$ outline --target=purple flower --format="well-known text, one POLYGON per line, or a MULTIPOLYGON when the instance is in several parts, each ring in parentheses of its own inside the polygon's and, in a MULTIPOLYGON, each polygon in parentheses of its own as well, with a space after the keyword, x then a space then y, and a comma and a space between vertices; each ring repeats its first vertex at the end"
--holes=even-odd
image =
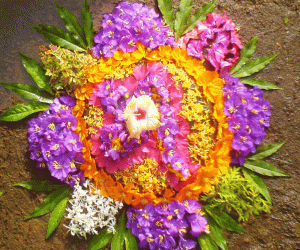
POLYGON ((227 73, 220 76, 226 81, 226 83, 223 88, 224 100, 225 98, 224 107, 224 114, 229 117, 228 122, 229 128, 228 126, 229 131, 235 133, 232 143, 233 152, 232 153, 232 163, 237 164, 243 164, 248 154, 256 152, 255 146, 260 144, 266 134, 264 128, 269 126, 269 118, 271 114, 271 111, 269 102, 263 99, 263 91, 256 86, 252 89, 248 89, 243 84, 238 81, 238 78, 234 78, 227 73))
POLYGON ((185 200, 182 202, 184 206, 187 213, 192 214, 197 213, 197 210, 201 209, 201 206, 197 200, 193 199, 188 199, 190 200, 185 200))
POLYGON ((199 206, 201 209, 201 205, 195 200, 186 200, 183 202, 174 201, 169 204, 159 204, 155 206, 148 204, 143 209, 136 209, 132 208, 127 211, 127 227, 132 230, 133 235, 139 239, 139 247, 144 248, 168 250, 171 249, 192 249, 197 245, 193 237, 197 237, 206 230, 207 221, 199 212, 199 206), (185 213, 187 209, 189 212, 185 213))
POLYGON ((142 43, 143 45, 152 49, 164 45, 170 45, 174 43, 174 37, 170 35, 171 33, 168 27, 163 26, 163 21, 155 11, 140 3, 136 3, 131 5, 127 2, 120 2, 113 10, 112 14, 104 15, 104 18, 102 22, 102 29, 94 38, 95 45, 92 49, 94 53, 94 56, 103 57, 112 57, 114 52, 120 49, 124 52, 131 52, 135 50, 138 42, 142 43))
POLYGON ((190 233, 191 235, 195 237, 199 237, 201 233, 205 231, 205 228, 207 224, 207 220, 202 216, 197 214, 187 215, 187 221, 188 219, 191 228, 190 233))
POLYGON ((82 186, 85 181, 85 177, 83 173, 84 172, 79 171, 78 173, 69 173, 66 179, 65 178, 65 183, 66 183, 72 187, 73 189, 75 185, 77 183, 81 184, 82 186))
POLYGON ((69 96, 64 96, 55 99, 49 110, 43 112, 37 117, 28 122, 28 132, 29 148, 31 155, 31 159, 39 161, 37 167, 47 166, 50 171, 51 175, 62 181, 66 181, 66 179, 69 174, 77 171, 76 163, 77 164, 84 161, 81 155, 81 149, 83 148, 83 144, 79 140, 79 135, 75 133, 77 126, 77 120, 72 113, 72 108, 75 104, 75 100, 69 96))
POLYGON ((155 233, 156 233, 155 242, 157 246, 156 248, 151 248, 154 249, 171 249, 175 247, 176 246, 176 242, 173 236, 169 235, 168 230, 157 229, 155 233))
POLYGON ((167 119, 162 126, 158 127, 157 130, 157 134, 159 139, 164 139, 165 136, 172 135, 176 135, 179 131, 179 127, 175 121, 174 119, 167 119))
POLYGON ((196 247, 197 243, 196 241, 190 239, 186 239, 182 237, 179 237, 179 241, 178 246, 175 250, 187 250, 194 249, 196 247))
POLYGON ((64 144, 68 151, 79 152, 80 152, 83 147, 83 143, 79 140, 79 135, 74 133, 68 133, 65 138, 64 143, 64 144))
POLYGON ((50 171, 52 176, 62 181, 64 181, 68 175, 69 173, 74 172, 77 170, 75 166, 73 167, 72 168, 71 161, 71 160, 67 153, 66 155, 61 155, 57 157, 55 157, 55 159, 50 160, 48 164, 48 167, 50 171))

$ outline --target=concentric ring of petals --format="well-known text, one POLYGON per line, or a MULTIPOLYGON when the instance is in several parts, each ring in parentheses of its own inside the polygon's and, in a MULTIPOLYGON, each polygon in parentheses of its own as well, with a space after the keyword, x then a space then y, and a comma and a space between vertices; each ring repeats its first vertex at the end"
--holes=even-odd
MULTIPOLYGON (((180 201, 186 199, 197 198, 202 192, 209 192, 220 176, 228 171, 231 160, 230 153, 233 134, 228 129, 225 115, 223 112, 224 101, 222 91, 221 92, 224 82, 219 76, 217 72, 208 71, 199 60, 187 55, 185 50, 178 48, 172 48, 168 46, 161 46, 154 50, 146 50, 142 44, 137 44, 138 49, 131 53, 124 53, 120 51, 115 52, 114 57, 107 59, 100 59, 98 64, 89 68, 88 80, 92 83, 100 82, 105 79, 109 79, 113 78, 113 72, 124 70, 128 67, 132 69, 136 66, 140 64, 140 62, 145 63, 160 62, 165 65, 172 63, 181 68, 194 80, 196 85, 201 89, 205 97, 211 102, 212 108, 212 117, 216 122, 216 140, 215 145, 208 155, 208 160, 199 169, 195 170, 195 175, 191 176, 188 180, 182 182, 175 191, 169 187, 165 188, 159 197, 150 192, 140 193, 127 185, 122 185, 103 170, 99 172, 96 168, 93 175, 89 167, 86 174, 94 179, 95 185, 103 191, 104 195, 112 197, 116 200, 122 201, 126 200, 126 203, 135 207, 141 207, 150 202, 155 205, 164 202, 170 202, 176 199, 180 201)), ((88 153, 91 149, 83 149, 88 153)), ((84 98, 88 99, 87 94, 84 98)))

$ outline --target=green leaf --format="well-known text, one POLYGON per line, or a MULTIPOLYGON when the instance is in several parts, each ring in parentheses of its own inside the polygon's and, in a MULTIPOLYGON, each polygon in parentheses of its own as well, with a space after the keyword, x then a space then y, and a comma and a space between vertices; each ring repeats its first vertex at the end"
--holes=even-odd
POLYGON ((50 42, 58 46, 60 46, 70 50, 76 50, 80 52, 85 51, 85 48, 81 47, 80 43, 79 43, 74 39, 72 35, 62 30, 51 25, 39 24, 38 26, 34 27, 37 33, 41 35, 50 42))
POLYGON ((44 70, 43 66, 33 59, 26 56, 19 52, 18 53, 26 70, 30 75, 34 81, 37 85, 39 87, 45 90, 51 94, 53 94, 53 93, 49 84, 50 80, 50 78, 44 74, 47 72, 44 70))
POLYGON ((68 187, 64 187, 66 188, 61 188, 55 191, 50 194, 44 199, 43 203, 36 207, 34 211, 23 220, 25 220, 40 216, 50 212, 55 208, 58 203, 59 203, 64 199, 69 196, 70 192, 70 188, 68 187))
POLYGON ((174 32, 174 23, 175 17, 174 12, 172 8, 172 1, 170 0, 158 0, 158 6, 162 14, 165 21, 169 26, 170 30, 174 32))
POLYGON ((136 250, 138 249, 138 245, 135 237, 132 233, 130 229, 126 230, 125 235, 125 242, 126 250, 136 250))
POLYGON ((215 221, 211 216, 207 215, 208 224, 210 229, 210 234, 212 238, 219 247, 223 250, 228 250, 228 248, 225 237, 221 228, 215 221))
POLYGON ((245 178, 249 181, 254 184, 254 185, 262 196, 271 204, 271 198, 269 194, 268 190, 266 186, 260 177, 254 174, 254 172, 245 168, 242 168, 242 172, 243 172, 245 178))
POLYGON ((190 19, 187 24, 187 27, 185 31, 184 30, 184 34, 190 31, 196 27, 196 23, 199 21, 202 21, 206 19, 206 16, 207 14, 212 12, 216 6, 217 2, 217 0, 213 0, 215 1, 206 4, 198 9, 195 13, 190 19))
POLYGON ((268 176, 281 176, 290 177, 290 175, 284 172, 273 165, 267 162, 263 161, 258 161, 246 160, 246 161, 243 166, 257 173, 268 176))
POLYGON ((187 21, 191 13, 193 0, 181 0, 179 5, 178 10, 176 13, 175 24, 175 41, 179 40, 178 39, 183 33, 186 27, 187 23, 187 21))
POLYGON ((246 232, 239 224, 226 213, 219 210, 220 209, 209 207, 210 206, 205 206, 205 211, 218 223, 220 227, 226 229, 230 231, 241 232, 246 232))
POLYGON ((258 38, 255 36, 244 46, 240 53, 240 57, 236 64, 234 66, 230 71, 230 75, 231 73, 232 75, 238 71, 251 57, 255 51, 256 49, 258 38))
POLYGON ((88 249, 89 250, 98 250, 106 246, 112 238, 113 236, 113 234, 107 232, 107 228, 106 228, 102 230, 99 233, 93 237, 89 244, 88 249))
POLYGON ((66 197, 58 203, 55 207, 53 211, 49 220, 46 236, 46 239, 48 239, 53 232, 58 226, 60 224, 61 220, 66 208, 69 198, 70 197, 66 197))
POLYGON ((273 154, 279 150, 286 142, 288 140, 285 140, 279 143, 271 144, 262 146, 257 149, 255 154, 253 154, 248 157, 247 156, 247 160, 260 160, 273 154))
POLYGON ((68 186, 66 185, 55 185, 48 181, 43 181, 33 180, 29 180, 31 181, 26 181, 19 183, 14 184, 13 186, 17 186, 25 188, 31 190, 45 192, 54 190, 60 188, 68 186))
POLYGON ((26 84, 12 83, 1 83, 0 81, 0 85, 27 99, 40 102, 49 103, 53 103, 54 97, 51 96, 47 93, 41 90, 34 86, 26 84))
POLYGON ((86 40, 87 40, 88 48, 92 48, 93 46, 93 36, 94 38, 93 29, 93 20, 91 12, 89 10, 89 6, 86 0, 84 0, 83 6, 82 9, 83 27, 84 29, 86 40))
POLYGON ((63 21, 66 28, 77 42, 84 48, 88 47, 87 46, 87 43, 85 39, 84 31, 79 22, 77 18, 68 10, 56 2, 56 6, 61 17, 63 21))
POLYGON ((199 247, 200 245, 201 250, 218 250, 218 246, 215 243, 211 235, 207 234, 204 234, 204 233, 198 237, 199 247))
POLYGON ((122 250, 125 238, 126 224, 126 213, 124 209, 122 213, 122 214, 118 221, 118 224, 116 224, 116 231, 112 239, 111 244, 111 250, 122 250))
POLYGON ((46 110, 49 108, 49 105, 44 103, 30 102, 26 103, 18 104, 10 108, 4 112, 0 115, 0 120, 5 121, 18 121, 34 113, 46 110))
POLYGON ((4 194, 2 193, 4 192, 0 191, 0 197, 4 194))
POLYGON ((252 86, 256 86, 263 90, 274 90, 283 89, 275 85, 266 81, 262 80, 255 79, 251 78, 241 78, 239 81, 245 84, 252 86))
POLYGON ((278 56, 278 54, 274 54, 276 55, 273 55, 252 60, 247 62, 240 70, 233 74, 231 75, 234 77, 246 77, 258 72, 263 69, 267 65, 276 57, 278 56))

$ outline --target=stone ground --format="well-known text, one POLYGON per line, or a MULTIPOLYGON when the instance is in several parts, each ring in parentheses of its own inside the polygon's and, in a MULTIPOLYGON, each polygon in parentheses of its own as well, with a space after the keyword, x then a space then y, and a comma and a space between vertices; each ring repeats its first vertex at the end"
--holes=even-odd
MULTIPOLYGON (((293 250, 300 249, 300 170, 299 144, 300 138, 299 132, 300 120, 299 112, 300 106, 300 17, 299 12, 300 2, 296 0, 219 0, 216 10, 219 14, 227 13, 235 22, 240 29, 240 35, 244 44, 256 34, 259 40, 256 57, 279 53, 278 57, 266 68, 255 77, 266 80, 284 89, 277 91, 268 91, 264 96, 271 102, 273 113, 271 120, 271 126, 263 143, 275 143, 287 139, 288 141, 279 152, 269 158, 268 162, 274 164, 284 171, 292 174, 291 178, 263 178, 269 189, 273 202, 272 213, 252 217, 243 226, 248 232, 244 234, 226 233, 229 249, 234 250, 245 250, 276 249, 293 250)), ((0 191, 5 192, 0 199, 0 249, 9 249, 13 250, 34 249, 78 250, 87 249, 87 241, 70 236, 62 224, 48 240, 44 239, 46 232, 49 215, 27 221, 22 220, 25 216, 32 212, 37 205, 41 203, 45 195, 13 187, 14 183, 32 179, 49 179, 48 173, 36 169, 34 162, 30 161, 27 149, 26 132, 26 120, 16 123, 0 122, 0 191)), ((34 0, 30 1, 16 0, 0 0, 0 81, 5 82, 32 83, 30 77, 23 68, 17 52, 19 51, 28 56, 38 60, 39 45, 46 43, 41 36, 37 35, 29 25, 43 23, 63 27, 56 10, 54 0, 34 0)), ((94 17, 95 32, 100 29, 101 15, 112 10, 117 1, 89 0, 94 17)), ((13 105, 24 101, 0 86, 0 112, 13 105)), ((70 0, 57 1, 79 17, 82 1, 70 0)), ((156 8, 156 2, 145 0, 146 4, 156 8)), ((193 5, 198 6, 206 1, 196 0, 193 5)))

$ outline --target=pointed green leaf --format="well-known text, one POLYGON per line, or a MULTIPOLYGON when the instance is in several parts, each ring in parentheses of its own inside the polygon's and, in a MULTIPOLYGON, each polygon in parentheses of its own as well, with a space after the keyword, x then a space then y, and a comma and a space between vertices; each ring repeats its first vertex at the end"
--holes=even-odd
POLYGON ((58 46, 63 47, 70 50, 76 50, 80 52, 85 51, 85 48, 81 47, 80 43, 79 43, 74 39, 72 35, 62 30, 51 25, 39 24, 38 26, 34 27, 34 28, 38 34, 42 35, 45 39, 54 44, 58 46))
POLYGON ((243 171, 244 176, 248 181, 252 182, 262 196, 271 204, 271 198, 269 194, 268 190, 266 186, 260 177, 256 175, 252 171, 245 168, 242 168, 242 173, 243 171))
POLYGON ((226 213, 219 210, 220 209, 209 207, 210 206, 205 206, 205 211, 218 223, 220 227, 226 229, 230 231, 241 232, 246 232, 239 224, 226 213))
POLYGON ((34 113, 46 110, 49 108, 49 105, 45 103, 31 102, 26 103, 18 104, 10 108, 4 112, 0 115, 0 120, 3 121, 18 121, 34 113))
POLYGON ((279 143, 271 144, 262 146, 257 149, 255 154, 253 154, 248 157, 247 156, 247 160, 260 160, 273 154, 279 150, 286 142, 288 140, 285 140, 279 143))
POLYGON ((223 250, 228 250, 228 248, 225 237, 221 228, 215 221, 211 216, 207 215, 206 215, 208 222, 208 223, 210 230, 210 234, 212 238, 219 247, 223 250))
POLYGON ((201 234, 198 238, 198 242, 201 249, 202 250, 218 250, 218 247, 214 241, 211 235, 207 234, 203 234, 205 233, 201 234))
POLYGON ((187 21, 191 13, 193 0, 181 0, 179 5, 178 10, 176 13, 175 24, 175 41, 177 41, 184 31, 186 29, 187 21))
POLYGON ((67 198, 62 199, 55 207, 52 213, 51 214, 48 224, 46 236, 46 239, 48 239, 53 232, 58 226, 60 224, 61 220, 66 208, 69 198, 70 197, 65 197, 67 198))
POLYGON ((258 72, 263 69, 267 65, 276 57, 278 56, 278 54, 274 54, 276 55, 273 55, 256 59, 254 59, 248 62, 242 66, 243 67, 231 76, 235 77, 246 77, 258 72))
POLYGON ((59 4, 56 2, 56 6, 61 17, 63 21, 66 28, 77 42, 84 48, 88 47, 85 39, 84 31, 79 22, 77 18, 68 10, 61 5, 57 5, 59 4))
POLYGON ((126 250, 136 250, 138 249, 138 245, 135 237, 132 233, 130 229, 126 230, 125 235, 125 242, 126 250))
POLYGON ((55 208, 58 203, 64 199, 69 196, 70 192, 70 188, 68 187, 64 187, 66 188, 61 188, 55 191, 50 194, 44 199, 43 203, 36 207, 34 211, 23 220, 25 220, 40 216, 50 212, 55 208))
POLYGON ((170 30, 174 32, 174 23, 175 17, 174 12, 172 6, 172 1, 170 0, 158 0, 158 6, 162 14, 165 21, 169 26, 170 30))
POLYGON ((290 175, 284 172, 273 165, 267 162, 263 161, 258 161, 246 160, 246 161, 243 166, 257 173, 268 176, 282 176, 289 177, 290 175))
POLYGON ((83 6, 82 9, 83 26, 86 39, 87 40, 88 48, 92 48, 93 46, 93 36, 94 38, 93 29, 93 20, 91 12, 89 10, 89 6, 86 0, 84 0, 83 6))
POLYGON ((116 231, 112 239, 111 244, 111 250, 122 250, 123 248, 125 238, 126 224, 126 213, 124 209, 122 213, 122 214, 117 223, 115 227, 116 227, 116 231))
POLYGON ((240 53, 240 57, 236 64, 234 66, 230 71, 230 75, 231 73, 232 75, 238 71, 251 57, 255 51, 256 50, 257 42, 258 38, 255 36, 243 47, 240 53))
POLYGON ((26 56, 19 52, 18 53, 26 70, 30 75, 34 81, 37 85, 39 87, 45 90, 51 94, 53 94, 53 93, 49 84, 50 80, 50 78, 44 74, 47 72, 44 70, 43 66, 33 59, 26 56))
POLYGON ((239 81, 245 84, 252 86, 256 86, 263 90, 274 90, 283 89, 275 85, 266 81, 262 80, 255 79, 251 78, 241 78, 239 81))
POLYGON ((188 22, 186 30, 185 29, 184 34, 190 31, 196 27, 196 23, 199 21, 202 21, 206 19, 207 14, 212 12, 216 6, 217 2, 217 0, 213 0, 215 1, 206 4, 199 8, 195 13, 190 19, 188 22))
POLYGON ((12 83, 1 83, 0 81, 0 85, 27 99, 40 102, 49 103, 53 103, 54 97, 51 96, 47 93, 41 90, 34 86, 26 84, 12 83))
POLYGON ((2 193, 4 192, 0 191, 0 197, 4 194, 2 193))
POLYGON ((98 250, 106 246, 112 238, 113 236, 113 234, 107 232, 107 228, 106 228, 102 230, 99 233, 93 237, 89 244, 88 249, 89 250, 98 250))
POLYGON ((60 188, 68 186, 66 185, 58 185, 52 184, 52 183, 48 181, 30 180, 31 181, 26 181, 19 183, 14 184, 13 186, 17 186, 25 188, 30 190, 37 191, 45 192, 54 190, 60 188))

